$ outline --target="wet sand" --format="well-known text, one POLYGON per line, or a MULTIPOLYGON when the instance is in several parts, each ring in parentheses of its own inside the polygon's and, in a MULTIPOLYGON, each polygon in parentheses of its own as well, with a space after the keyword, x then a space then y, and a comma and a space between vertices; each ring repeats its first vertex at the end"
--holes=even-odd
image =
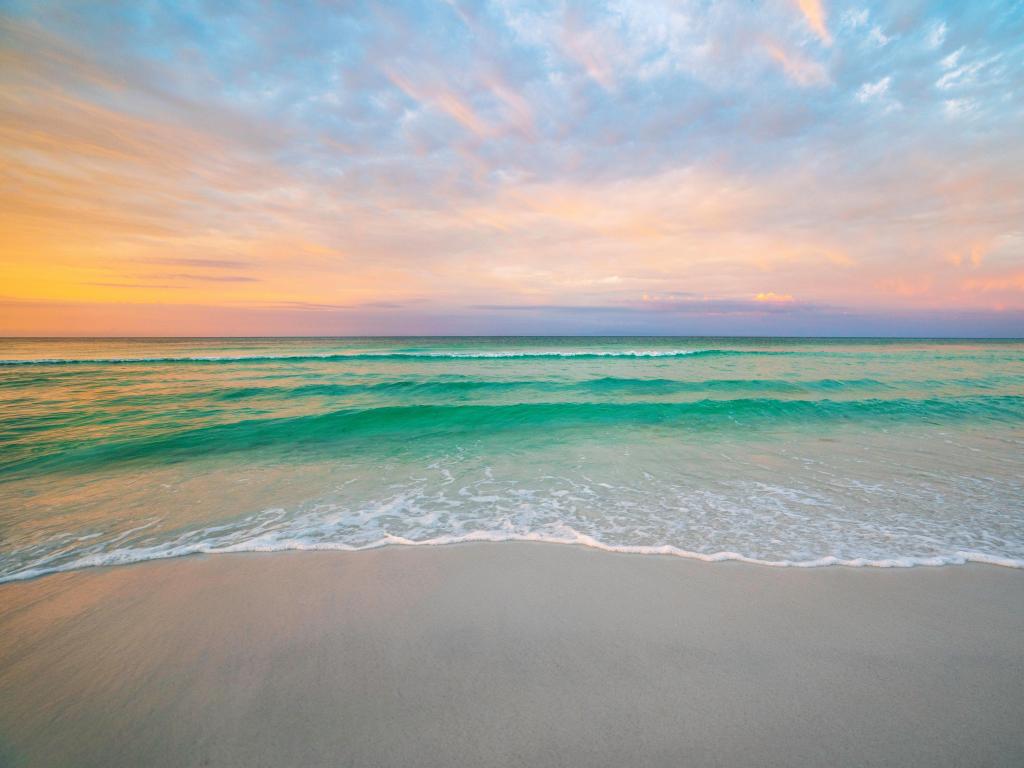
POLYGON ((311 552, 194 557, 58 575, 0 586, 0 766, 551 766, 807 765, 1020 766, 1024 756, 1024 571, 983 565, 897 570, 834 568, 799 570, 614 554, 557 545, 510 543, 428 548, 394 548, 358 553, 311 552))

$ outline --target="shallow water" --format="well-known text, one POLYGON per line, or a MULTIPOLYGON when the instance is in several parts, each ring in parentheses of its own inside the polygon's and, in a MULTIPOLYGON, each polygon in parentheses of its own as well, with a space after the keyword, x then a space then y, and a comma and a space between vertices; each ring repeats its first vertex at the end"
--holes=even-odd
POLYGON ((0 581, 54 571, 197 552, 315 548, 361 548, 390 543, 439 543, 478 539, 541 539, 641 552, 665 552, 709 559, 747 559, 782 565, 908 565, 984 561, 1024 567, 1024 341, 825 340, 690 338, 375 338, 371 339, 3 340, 0 351, 0 581))

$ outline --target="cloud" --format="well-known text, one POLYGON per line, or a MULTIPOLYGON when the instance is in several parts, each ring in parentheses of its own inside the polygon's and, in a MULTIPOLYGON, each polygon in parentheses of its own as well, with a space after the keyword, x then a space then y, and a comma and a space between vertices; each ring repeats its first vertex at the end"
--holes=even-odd
POLYGON ((863 103, 885 97, 888 93, 891 80, 891 76, 886 76, 873 83, 864 83, 858 90, 856 94, 857 100, 863 103))
POLYGON ((259 282, 259 278, 247 275, 196 274, 190 273, 176 273, 164 275, 165 278, 173 280, 182 280, 200 282, 211 282, 244 283, 259 282))
POLYGON ((634 313, 640 311, 638 307, 630 306, 600 305, 568 305, 546 304, 480 304, 471 306, 470 309, 476 310, 500 312, 534 312, 566 314, 601 314, 634 313))
POLYGON ((868 8, 850 8, 845 11, 841 18, 841 22, 842 26, 852 29, 858 29, 866 25, 868 21, 870 13, 868 8))
POLYGON ((444 85, 427 86, 415 83, 412 79, 393 71, 387 71, 388 77, 405 95, 422 104, 436 108, 474 135, 481 138, 488 137, 494 130, 466 100, 444 85))
POLYGON ((885 76, 876 81, 862 84, 855 95, 858 102, 865 104, 873 102, 882 105, 884 112, 892 112, 902 108, 901 103, 890 95, 891 76, 885 76))
POLYGON ((406 308, 410 304, 397 302, 381 301, 370 301, 347 304, 335 304, 298 301, 285 301, 283 302, 268 302, 265 306, 272 309, 286 309, 316 312, 351 311, 382 310, 394 310, 406 308))
POLYGON ((566 55, 582 68, 586 74, 606 90, 613 90, 616 85, 612 63, 614 56, 614 45, 607 35, 602 35, 600 30, 589 28, 575 9, 571 6, 566 12, 563 24, 561 39, 562 48, 566 55))
POLYGON ((832 45, 832 38, 827 28, 825 13, 821 0, 796 0, 798 6, 801 12, 804 16, 808 24, 825 45, 832 45))
POLYGON ((803 57, 795 52, 788 52, 775 44, 768 44, 766 49, 770 57, 777 62, 791 79, 802 86, 819 86, 827 84, 829 80, 828 74, 824 66, 817 62, 803 57))
POLYGON ((751 300, 740 298, 720 298, 705 296, 664 296, 657 299, 647 296, 640 302, 592 305, 568 304, 490 304, 472 305, 471 310, 523 313, 594 314, 614 316, 620 314, 675 314, 716 316, 721 315, 748 315, 789 313, 811 313, 825 311, 824 307, 795 304, 792 296, 770 293, 757 295, 751 300))
POLYGON ((975 111, 977 107, 975 103, 968 99, 948 99, 943 102, 943 109, 947 118, 954 119, 965 117, 975 111))
POLYGON ((936 49, 942 46, 946 38, 948 32, 948 28, 945 21, 940 20, 932 23, 926 34, 925 40, 927 48, 936 49))
POLYGON ((868 37, 869 42, 878 47, 884 47, 893 39, 884 33, 882 29, 876 25, 872 27, 868 37))
POLYGON ((960 58, 965 50, 964 46, 949 54, 941 60, 940 65, 942 68, 947 70, 955 68, 958 64, 960 58))
POLYGON ((175 290, 183 288, 183 286, 176 286, 172 284, 155 284, 150 282, 142 283, 110 282, 95 281, 84 283, 83 285, 99 287, 135 290, 144 289, 148 290, 150 289, 175 290))
POLYGON ((152 257, 144 260, 148 263, 175 266, 183 266, 203 268, 222 269, 229 269, 250 266, 250 262, 243 259, 221 259, 199 258, 173 257, 152 257))
POLYGON ((1024 292, 1024 270, 1019 272, 986 277, 974 277, 963 280, 962 289, 969 292, 990 293, 1007 293, 1019 295, 1024 292))
POLYGON ((978 73, 993 60, 987 60, 975 61, 968 64, 958 65, 963 49, 961 48, 942 61, 943 68, 948 70, 936 81, 936 87, 942 90, 947 90, 972 84, 975 80, 978 73))

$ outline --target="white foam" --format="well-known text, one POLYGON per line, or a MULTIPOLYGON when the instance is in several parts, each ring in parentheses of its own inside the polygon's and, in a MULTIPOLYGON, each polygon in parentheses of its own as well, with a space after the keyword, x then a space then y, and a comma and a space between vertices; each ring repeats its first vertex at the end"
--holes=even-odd
POLYGON ((976 563, 1024 570, 1024 560, 975 551, 961 550, 930 556, 912 556, 875 559, 865 557, 843 558, 829 555, 805 560, 774 560, 757 558, 730 551, 704 553, 687 550, 671 545, 620 545, 608 544, 564 526, 565 537, 539 533, 519 533, 507 530, 479 530, 460 535, 445 535, 416 540, 389 534, 369 543, 356 545, 335 541, 318 541, 299 538, 280 538, 264 535, 223 546, 200 542, 192 544, 123 549, 84 556, 58 566, 48 567, 31 567, 15 573, 0 576, 0 583, 26 580, 49 574, 202 554, 263 553, 290 551, 366 551, 389 546, 420 547, 445 546, 477 542, 528 542, 580 546, 618 554, 670 556, 710 563, 733 562, 776 568, 815 568, 837 566, 856 568, 900 568, 949 566, 976 563))
POLYGON ((197 362, 249 362, 260 361, 374 359, 487 359, 605 357, 641 358, 656 357, 677 357, 721 352, 743 354, 741 350, 723 350, 703 349, 687 350, 678 349, 674 350, 559 350, 484 352, 362 352, 357 350, 338 352, 282 354, 189 356, 139 357, 0 359, 0 366, 41 365, 106 364, 197 362))
POLYGON ((673 357, 684 356, 721 351, 719 350, 642 350, 612 351, 535 351, 482 353, 478 352, 456 353, 389 353, 388 356, 418 356, 467 359, 513 358, 523 357, 536 358, 605 357, 673 357))
POLYGON ((185 362, 224 362, 274 360, 285 360, 315 358, 331 358, 341 356, 336 353, 313 354, 278 355, 202 356, 153 357, 119 357, 97 358, 45 358, 23 359, 0 359, 0 365, 7 366, 30 365, 63 365, 86 364, 103 364, 185 362))
POLYGON ((222 466, 180 465, 162 469, 151 478, 162 486, 152 505, 145 471, 134 481, 123 513, 105 517, 113 495, 100 495, 67 518, 66 532, 46 529, 8 538, 0 555, 0 581, 11 581, 54 572, 203 553, 297 550, 360 550, 386 546, 436 546, 477 541, 530 541, 568 544, 619 553, 672 556, 707 562, 735 561, 773 567, 810 568, 832 566, 892 568, 980 563, 1024 569, 1021 454, 1003 433, 958 432, 955 446, 935 438, 935 429, 904 430, 897 440, 884 431, 857 429, 844 441, 821 444, 817 430, 788 432, 776 448, 763 440, 707 439, 669 432, 643 432, 643 439, 607 440, 602 437, 509 446, 469 443, 423 461, 417 452, 381 460, 379 456, 333 456, 315 464, 287 464, 288 494, 280 495, 277 464, 249 466, 230 459, 222 466), (238 501, 229 493, 225 510, 216 495, 199 503, 196 494, 252 475, 252 485, 238 501), (250 508, 270 486, 281 507, 250 508), (963 450, 974 445, 986 449, 980 456, 963 450), (184 518, 176 511, 181 503, 190 504, 184 518), (102 517, 91 512, 103 504, 102 517))

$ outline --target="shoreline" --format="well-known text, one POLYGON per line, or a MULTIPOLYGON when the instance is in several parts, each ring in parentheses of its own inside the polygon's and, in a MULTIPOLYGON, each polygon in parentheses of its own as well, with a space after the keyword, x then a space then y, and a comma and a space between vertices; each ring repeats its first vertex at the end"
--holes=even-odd
POLYGON ((575 540, 558 540, 529 535, 501 535, 490 532, 479 532, 458 538, 444 537, 419 541, 397 537, 360 547, 353 547, 343 544, 324 543, 282 547, 274 549, 265 547, 197 548, 189 551, 124 559, 124 553, 112 552, 106 555, 112 561, 83 564, 74 563, 52 569, 31 569, 6 576, 0 576, 0 586, 28 582, 55 575, 188 558, 227 555, 320 552, 354 554, 390 549, 451 548, 470 545, 519 544, 571 547, 618 555, 654 557, 710 564, 733 563, 762 568, 808 570, 831 569, 900 571, 923 568, 940 568, 981 565, 1024 571, 1024 560, 978 552, 962 551, 947 555, 898 557, 881 559, 859 558, 843 559, 831 555, 804 561, 787 560, 777 561, 754 558, 731 551, 724 551, 707 554, 685 550, 672 545, 608 545, 580 533, 575 540))
POLYGON ((0 586, 0 765, 518 765, 819 764, 1014 765, 1024 760, 1024 689, 1024 572, 975 564, 951 568, 769 568, 737 563, 706 564, 675 557, 639 557, 535 542, 387 548, 358 552, 275 552, 246 557, 186 557, 75 571, 0 586))

